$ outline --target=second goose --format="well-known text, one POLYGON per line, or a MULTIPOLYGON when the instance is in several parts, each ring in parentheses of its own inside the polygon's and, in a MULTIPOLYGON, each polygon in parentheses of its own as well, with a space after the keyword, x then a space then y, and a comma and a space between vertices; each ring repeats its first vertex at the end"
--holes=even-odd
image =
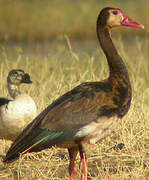
POLYGON ((0 139, 4 139, 13 141, 14 140, 15 140, 18 135, 29 122, 34 119, 34 118, 37 114, 37 109, 35 103, 32 98, 28 95, 20 91, 20 85, 24 83, 29 84, 33 83, 32 82, 29 75, 22 70, 20 69, 14 69, 9 72, 7 79, 7 85, 10 96, 14 99, 11 100, 6 98, 0 98, 0 139))

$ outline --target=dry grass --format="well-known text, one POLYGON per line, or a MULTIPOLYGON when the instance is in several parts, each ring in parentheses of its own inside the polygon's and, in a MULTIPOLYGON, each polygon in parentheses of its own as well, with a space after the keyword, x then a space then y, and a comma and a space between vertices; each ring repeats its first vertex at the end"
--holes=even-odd
MULTIPOLYGON (((137 37, 126 42, 119 38, 117 40, 117 46, 128 68, 133 88, 133 101, 129 113, 124 117, 115 133, 98 144, 92 147, 89 153, 90 154, 88 162, 89 168, 89 175, 90 179, 95 180, 103 179, 104 180, 146 180, 149 176, 149 144, 149 113, 148 109, 149 103, 149 88, 148 90, 149 78, 148 74, 149 68, 148 39, 141 39, 137 37), (122 150, 110 148, 120 143, 124 143, 125 147, 122 150)), ((53 46, 52 45, 38 44, 33 47, 24 47, 20 45, 16 45, 12 46, 4 45, 0 48, 0 60, 1 64, 0 69, 0 96, 8 96, 6 88, 6 77, 10 69, 15 68, 21 68, 30 73, 31 77, 34 82, 28 90, 24 87, 23 90, 28 92, 34 99, 38 107, 39 112, 42 110, 55 99, 80 83, 86 81, 94 81, 101 80, 107 77, 108 73, 108 70, 105 58, 102 52, 98 50, 96 44, 88 44, 88 50, 85 49, 80 51, 82 44, 78 47, 72 41, 72 49, 68 38, 66 42, 55 42, 53 46)), ((28 180, 57 180, 61 179, 65 180, 69 179, 68 172, 68 157, 67 150, 54 148, 35 154, 25 155, 18 160, 11 164, 5 166, 0 160, 0 179, 6 179, 15 180, 19 179, 28 180)), ((3 157, 10 146, 10 142, 1 140, 0 153, 3 157)))

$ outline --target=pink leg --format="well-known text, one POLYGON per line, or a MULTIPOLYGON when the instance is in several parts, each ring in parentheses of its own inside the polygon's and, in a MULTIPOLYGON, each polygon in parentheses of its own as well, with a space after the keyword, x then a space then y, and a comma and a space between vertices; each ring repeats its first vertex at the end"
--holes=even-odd
POLYGON ((69 170, 70 180, 75 180, 76 178, 77 173, 75 164, 75 160, 78 152, 78 148, 70 148, 72 149, 68 149, 70 159, 69 170))
POLYGON ((84 147, 80 146, 79 145, 80 157, 79 169, 81 169, 81 180, 87 180, 87 171, 88 173, 87 166, 87 158, 85 152, 84 153, 83 148, 84 147))
POLYGON ((69 169, 70 178, 71 180, 75 180, 76 179, 76 175, 77 175, 75 163, 74 164, 73 160, 70 160, 69 169))

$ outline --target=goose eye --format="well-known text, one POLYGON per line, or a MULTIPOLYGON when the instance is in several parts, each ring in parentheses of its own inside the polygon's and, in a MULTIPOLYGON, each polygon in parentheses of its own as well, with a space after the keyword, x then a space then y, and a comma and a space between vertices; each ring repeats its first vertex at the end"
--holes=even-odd
POLYGON ((116 15, 119 13, 117 11, 113 11, 113 14, 116 15))

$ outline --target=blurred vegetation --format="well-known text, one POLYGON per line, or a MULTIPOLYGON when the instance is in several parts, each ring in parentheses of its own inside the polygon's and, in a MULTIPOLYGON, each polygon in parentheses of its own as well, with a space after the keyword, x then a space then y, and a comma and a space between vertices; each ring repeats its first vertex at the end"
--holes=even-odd
MULTIPOLYGON (((145 32, 135 30, 132 34, 136 33, 140 35, 148 34, 149 20, 148 22, 149 10, 149 0, 124 0, 118 0, 120 1, 112 0, 109 1, 99 0, 43 0, 45 1, 40 0, 0 0, 0 41, 23 41, 45 40, 59 38, 65 34, 66 34, 72 38, 82 39, 85 38, 92 38, 96 36, 96 20, 99 12, 102 8, 107 6, 116 7, 123 9, 125 13, 133 19, 145 25, 146 29, 145 32)), ((126 30, 121 31, 125 35, 129 35, 132 31, 126 30)))

